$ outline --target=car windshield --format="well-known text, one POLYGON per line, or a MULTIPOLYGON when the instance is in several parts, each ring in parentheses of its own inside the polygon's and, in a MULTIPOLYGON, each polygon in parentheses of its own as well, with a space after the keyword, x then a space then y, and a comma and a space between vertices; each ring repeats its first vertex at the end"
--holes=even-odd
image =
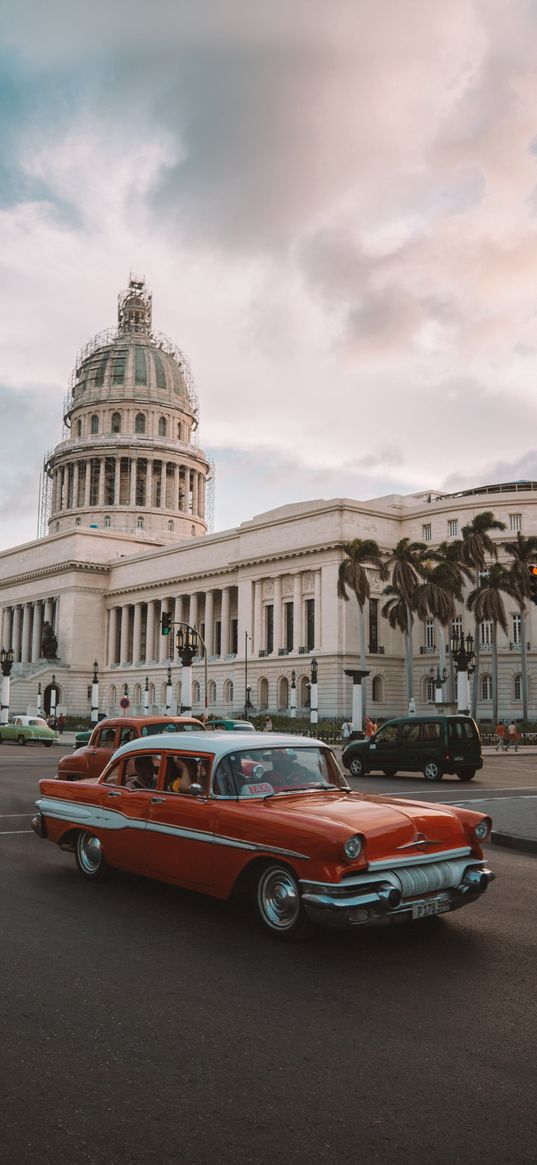
POLYGON ((147 725, 143 725, 141 729, 141 737, 166 733, 175 733, 194 728, 198 730, 198 726, 188 725, 179 721, 165 721, 158 723, 152 723, 147 725))
POLYGON ((40 728, 46 728, 48 727, 46 723, 43 719, 39 718, 32 718, 27 722, 32 726, 36 726, 40 728))
POLYGON ((213 791, 217 796, 246 798, 265 797, 279 793, 299 792, 326 788, 349 789, 330 750, 312 746, 238 750, 230 753, 220 761, 215 773, 213 791))

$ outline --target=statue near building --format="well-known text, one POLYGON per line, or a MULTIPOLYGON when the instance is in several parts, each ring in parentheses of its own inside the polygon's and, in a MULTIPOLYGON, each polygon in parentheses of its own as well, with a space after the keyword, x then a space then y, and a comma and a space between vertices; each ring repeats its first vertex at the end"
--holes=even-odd
POLYGON ((51 625, 48 621, 44 621, 43 628, 41 646, 41 657, 45 659, 54 660, 58 658, 57 654, 58 642, 51 625))

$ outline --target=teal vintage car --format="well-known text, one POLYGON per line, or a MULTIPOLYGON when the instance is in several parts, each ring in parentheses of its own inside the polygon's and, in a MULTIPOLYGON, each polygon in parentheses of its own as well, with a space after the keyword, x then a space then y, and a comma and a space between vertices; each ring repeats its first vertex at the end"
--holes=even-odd
POLYGON ((29 743, 41 743, 50 748, 58 734, 51 729, 43 718, 35 716, 20 715, 14 717, 6 724, 0 724, 0 743, 7 742, 16 742, 21 745, 29 743))

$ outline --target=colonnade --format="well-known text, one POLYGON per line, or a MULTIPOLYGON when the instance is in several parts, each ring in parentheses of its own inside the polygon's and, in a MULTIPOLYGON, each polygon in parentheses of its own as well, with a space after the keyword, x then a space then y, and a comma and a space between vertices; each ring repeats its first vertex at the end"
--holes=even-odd
POLYGON ((133 509, 147 508, 163 508, 203 518, 205 514, 205 494, 206 478, 204 473, 188 466, 153 456, 136 457, 106 454, 70 460, 53 469, 51 514, 55 515, 68 510, 127 506, 133 509))
POLYGON ((2 625, 1 634, 2 648, 14 650, 14 663, 36 663, 42 658, 41 647, 44 623, 48 622, 54 631, 57 625, 59 604, 57 598, 46 598, 4 607, 1 612, 2 625))

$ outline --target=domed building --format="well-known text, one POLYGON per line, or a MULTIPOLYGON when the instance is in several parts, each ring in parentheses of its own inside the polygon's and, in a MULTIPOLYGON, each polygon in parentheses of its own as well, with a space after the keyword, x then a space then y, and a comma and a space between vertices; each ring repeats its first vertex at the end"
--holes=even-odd
POLYGON ((97 334, 78 355, 64 409, 65 439, 46 457, 44 471, 50 485, 46 519, 50 534, 84 526, 135 535, 139 530, 152 539, 164 543, 202 535, 207 532, 206 507, 206 484, 211 466, 197 445, 198 407, 186 356, 166 337, 152 330, 152 298, 142 278, 131 277, 127 290, 119 294, 117 328, 97 334))

